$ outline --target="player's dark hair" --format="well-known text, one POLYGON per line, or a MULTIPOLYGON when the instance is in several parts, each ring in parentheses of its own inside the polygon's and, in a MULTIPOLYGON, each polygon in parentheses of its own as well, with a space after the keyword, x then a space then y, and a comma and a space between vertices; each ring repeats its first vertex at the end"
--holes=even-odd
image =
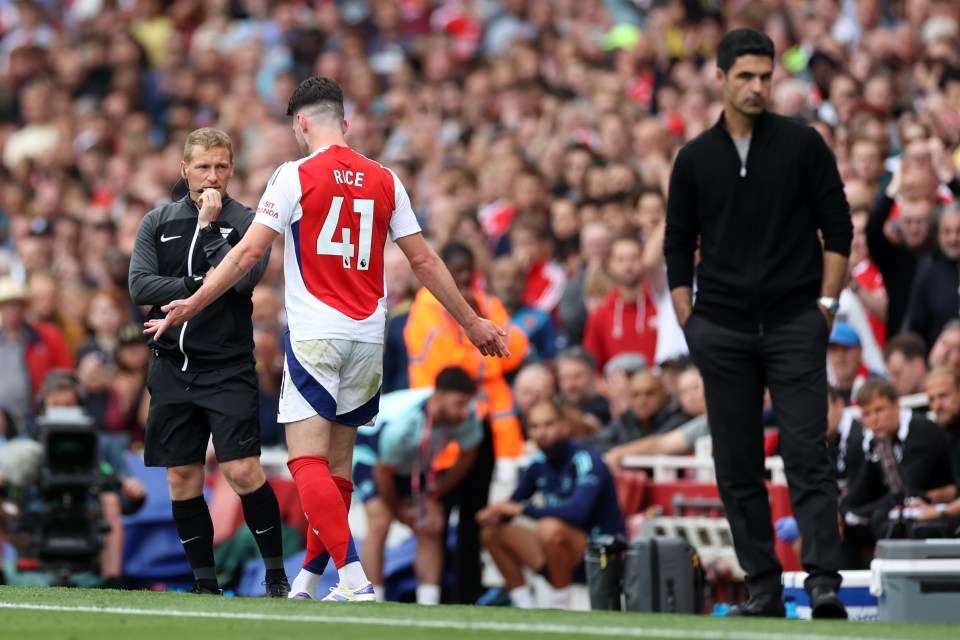
POLYGON ((468 259, 472 264, 475 260, 473 252, 470 247, 462 243, 454 241, 449 243, 443 247, 439 254, 442 261, 447 264, 458 259, 468 259))
POLYGON ((772 40, 764 33, 754 29, 740 28, 729 31, 720 41, 717 48, 717 65, 724 73, 728 73, 739 57, 750 55, 765 56, 773 59, 775 55, 775 49, 772 40))
POLYGON ((457 392, 472 395, 476 393, 477 389, 476 384, 469 374, 462 368, 457 366, 451 366, 443 369, 438 373, 435 383, 435 390, 441 392, 457 392))
POLYGON ((326 116, 339 121, 344 120, 343 93, 342 89, 337 81, 331 78, 322 76, 313 76, 300 83, 293 93, 288 103, 287 115, 293 116, 306 109, 313 111, 315 116, 326 116))

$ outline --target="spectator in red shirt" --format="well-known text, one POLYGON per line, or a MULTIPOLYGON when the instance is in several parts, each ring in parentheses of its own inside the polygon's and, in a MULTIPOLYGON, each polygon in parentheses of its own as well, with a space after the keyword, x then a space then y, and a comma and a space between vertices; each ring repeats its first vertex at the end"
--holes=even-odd
POLYGON ((64 339, 54 325, 44 322, 29 325, 24 318, 27 293, 25 286, 10 278, 2 278, 0 282, 0 353, 0 407, 8 412, 20 423, 32 417, 35 408, 34 401, 41 389, 43 380, 51 370, 61 368, 73 370, 74 362, 64 339))
POLYGON ((643 267, 643 246, 636 237, 626 236, 613 241, 608 262, 608 272, 616 285, 602 305, 592 312, 588 318, 582 346, 596 357, 598 370, 602 370, 607 361, 621 352, 635 352, 644 355, 648 362, 654 362, 657 342, 657 309, 643 267))

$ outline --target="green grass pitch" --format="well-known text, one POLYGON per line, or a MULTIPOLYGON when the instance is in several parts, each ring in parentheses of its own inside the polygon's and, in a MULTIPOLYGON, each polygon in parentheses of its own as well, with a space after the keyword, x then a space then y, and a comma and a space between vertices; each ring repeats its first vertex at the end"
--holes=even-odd
POLYGON ((219 597, 139 591, 88 590, 35 587, 0 587, 0 628, 5 639, 54 640, 244 640, 252 638, 339 640, 391 640, 398 639, 457 640, 469 638, 504 640, 619 638, 649 638, 707 640, 827 640, 909 638, 956 640, 960 635, 960 626, 821 621, 720 619, 712 617, 604 612, 526 611, 507 608, 451 606, 425 607, 401 604, 335 603, 219 597))

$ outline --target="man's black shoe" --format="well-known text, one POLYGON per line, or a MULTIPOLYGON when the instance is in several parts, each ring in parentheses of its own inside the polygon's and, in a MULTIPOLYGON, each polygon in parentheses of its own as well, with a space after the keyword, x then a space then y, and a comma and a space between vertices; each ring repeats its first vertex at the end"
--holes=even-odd
POLYGON ((268 578, 265 582, 266 596, 272 598, 287 598, 291 588, 286 575, 274 578, 268 578))
POLYGON ((223 592, 222 589, 218 589, 214 590, 203 587, 196 582, 195 582, 193 586, 187 593, 203 595, 222 595, 223 592))
POLYGON ((836 590, 830 587, 814 587, 810 589, 810 596, 812 615, 813 619, 848 619, 847 612, 843 603, 840 599, 836 590))
POLYGON ((761 595, 763 596, 752 597, 742 604, 731 607, 726 615, 737 617, 758 617, 783 618, 787 615, 784 603, 780 595, 761 595))

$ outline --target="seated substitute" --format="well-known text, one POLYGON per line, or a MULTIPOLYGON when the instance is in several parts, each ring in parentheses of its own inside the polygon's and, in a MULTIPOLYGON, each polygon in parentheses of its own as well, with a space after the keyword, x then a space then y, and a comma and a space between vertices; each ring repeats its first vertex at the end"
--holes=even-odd
MULTIPOLYGON (((444 552, 443 537, 448 512, 444 503, 462 482, 476 461, 478 448, 483 438, 483 428, 471 404, 477 389, 476 384, 466 371, 459 367, 446 367, 439 372, 431 395, 385 422, 379 433, 377 460, 373 470, 375 492, 363 495, 368 518, 368 533, 363 545, 362 562, 377 594, 383 592, 383 552, 390 525, 394 519, 412 528, 417 542, 414 570, 417 580, 416 599, 418 604, 431 605, 440 603, 444 552), (459 446, 460 454, 452 466, 441 470, 436 466, 437 456, 453 443, 459 446)), ((362 467, 358 466, 354 476, 355 486, 367 486, 362 467)))
POLYGON ((524 581, 523 567, 545 574, 554 589, 554 607, 570 609, 571 589, 575 575, 582 565, 589 538, 604 535, 625 535, 624 520, 618 502, 613 478, 597 453, 572 442, 568 437, 569 427, 560 406, 548 400, 533 405, 528 415, 528 434, 539 450, 522 474, 517 487, 510 499, 491 505, 478 513, 477 518, 482 527, 481 539, 504 578, 512 603, 519 608, 533 608, 533 598, 524 581), (536 520, 536 528, 531 528, 509 522, 520 514, 536 520), (538 491, 542 495, 544 507, 530 501, 538 491))

